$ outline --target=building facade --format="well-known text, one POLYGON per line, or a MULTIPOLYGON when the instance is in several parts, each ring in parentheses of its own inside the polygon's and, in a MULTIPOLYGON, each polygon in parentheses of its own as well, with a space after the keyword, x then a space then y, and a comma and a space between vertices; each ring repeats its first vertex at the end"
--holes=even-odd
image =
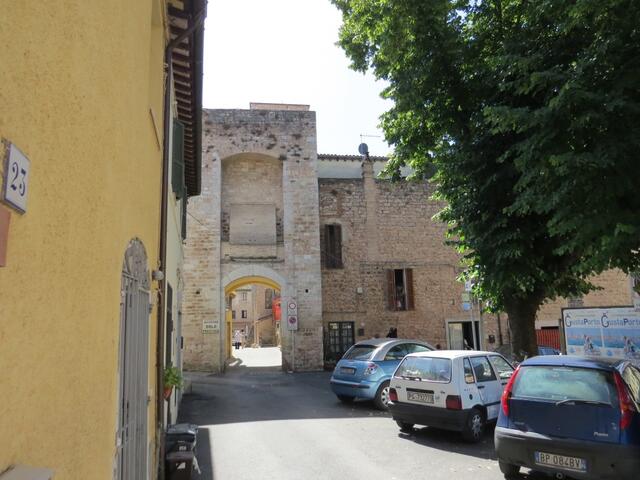
POLYGON ((320 257, 315 114, 303 106, 289 106, 285 109, 266 109, 264 105, 255 105, 249 110, 204 110, 202 194, 189 204, 189 214, 196 220, 189 223, 185 265, 186 286, 184 303, 185 369, 222 371, 228 356, 229 322, 225 321, 229 294, 253 283, 281 292, 284 318, 286 305, 288 328, 281 328, 282 367, 292 371, 322 369, 322 326, 320 257))
POLYGON ((173 414, 161 396, 165 346, 176 343, 175 332, 167 332, 165 319, 178 316, 182 255, 180 230, 186 198, 198 194, 200 145, 192 142, 199 133, 199 122, 184 130, 184 137, 173 136, 174 122, 199 119, 201 109, 197 61, 201 46, 205 1, 179 2, 155 0, 144 2, 63 2, 55 8, 45 9, 40 2, 26 1, 4 8, 0 21, 1 60, 0 95, 4 110, 0 118, 0 201, 0 355, 2 403, 0 410, 0 472, 17 467, 30 479, 156 479, 161 457, 161 428, 173 414), (178 196, 170 180, 172 162, 183 158, 184 172, 172 172, 183 188, 178 196), (175 67, 179 65, 186 73, 186 88, 177 88, 175 67), (180 108, 186 99, 192 105, 189 111, 180 108), (185 139, 174 144, 168 137, 185 139))
POLYGON ((359 156, 318 155, 320 167, 318 182, 322 256, 323 306, 323 323, 325 334, 325 360, 330 361, 339 358, 347 347, 356 341, 377 336, 385 337, 392 328, 400 338, 417 338, 445 348, 463 348, 465 340, 470 347, 489 348, 498 346, 499 338, 495 316, 486 316, 481 323, 477 308, 466 310, 463 301, 464 285, 455 279, 459 275, 458 258, 453 249, 444 245, 445 226, 431 219, 444 205, 431 199, 432 187, 426 182, 393 182, 376 178, 385 163, 384 157, 365 160, 359 156))
MULTIPOLYGON (((253 282, 267 286, 283 285, 281 330, 284 367, 300 371, 334 363, 354 342, 375 336, 384 337, 392 331, 400 337, 421 339, 444 348, 470 348, 492 350, 509 347, 510 335, 506 315, 482 313, 457 279, 460 273, 458 254, 444 243, 446 226, 432 219, 444 206, 431 198, 434 189, 426 182, 394 182, 378 178, 386 158, 316 154, 315 117, 303 105, 253 104, 250 110, 205 110, 204 194, 195 201, 191 212, 199 221, 191 223, 188 243, 186 311, 186 368, 222 371, 228 351, 221 347, 225 342, 224 297, 253 282), (303 329, 292 332, 287 329, 288 303, 292 299, 300 306, 296 314, 303 329), (298 360, 294 362, 293 345, 302 345, 307 355, 295 348, 298 360)), ((585 297, 585 304, 631 304, 629 279, 614 270, 594 279, 604 288, 585 297)), ((556 326, 564 300, 545 304, 540 313, 536 328, 556 326)))

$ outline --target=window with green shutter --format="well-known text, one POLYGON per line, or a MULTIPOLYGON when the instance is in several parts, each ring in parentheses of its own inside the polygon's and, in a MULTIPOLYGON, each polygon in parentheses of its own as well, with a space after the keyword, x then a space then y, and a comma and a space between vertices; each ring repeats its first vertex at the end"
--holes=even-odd
POLYGON ((172 188, 175 194, 178 199, 184 198, 186 189, 185 185, 184 150, 184 125, 175 119, 173 120, 173 138, 172 161, 172 188))

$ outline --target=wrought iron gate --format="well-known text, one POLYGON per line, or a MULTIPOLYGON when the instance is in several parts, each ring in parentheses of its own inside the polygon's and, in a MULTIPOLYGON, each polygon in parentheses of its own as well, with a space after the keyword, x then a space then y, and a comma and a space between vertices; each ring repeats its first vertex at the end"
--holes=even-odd
POLYGON ((324 359, 326 363, 336 363, 343 355, 354 343, 354 322, 329 322, 325 329, 324 342, 325 340, 324 351, 324 359))
POLYGON ((149 283, 146 254, 142 243, 134 239, 126 250, 122 273, 119 376, 119 410, 117 440, 117 480, 147 480, 147 436, 149 329, 149 283))

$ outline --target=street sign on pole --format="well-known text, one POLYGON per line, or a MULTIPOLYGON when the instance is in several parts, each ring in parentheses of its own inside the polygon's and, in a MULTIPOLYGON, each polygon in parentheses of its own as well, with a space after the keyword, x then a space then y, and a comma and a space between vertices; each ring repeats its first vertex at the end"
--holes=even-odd
POLYGON ((291 331, 298 331, 298 319, 297 302, 292 298, 287 300, 287 329, 291 331))

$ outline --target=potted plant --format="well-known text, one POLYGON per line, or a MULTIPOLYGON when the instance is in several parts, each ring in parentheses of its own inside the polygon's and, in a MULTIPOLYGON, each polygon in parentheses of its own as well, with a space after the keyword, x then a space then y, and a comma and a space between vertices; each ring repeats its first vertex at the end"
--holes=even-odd
POLYGON ((183 379, 181 371, 176 367, 170 364, 164 368, 164 398, 169 399, 171 395, 172 391, 174 387, 181 388, 183 384, 183 379))

